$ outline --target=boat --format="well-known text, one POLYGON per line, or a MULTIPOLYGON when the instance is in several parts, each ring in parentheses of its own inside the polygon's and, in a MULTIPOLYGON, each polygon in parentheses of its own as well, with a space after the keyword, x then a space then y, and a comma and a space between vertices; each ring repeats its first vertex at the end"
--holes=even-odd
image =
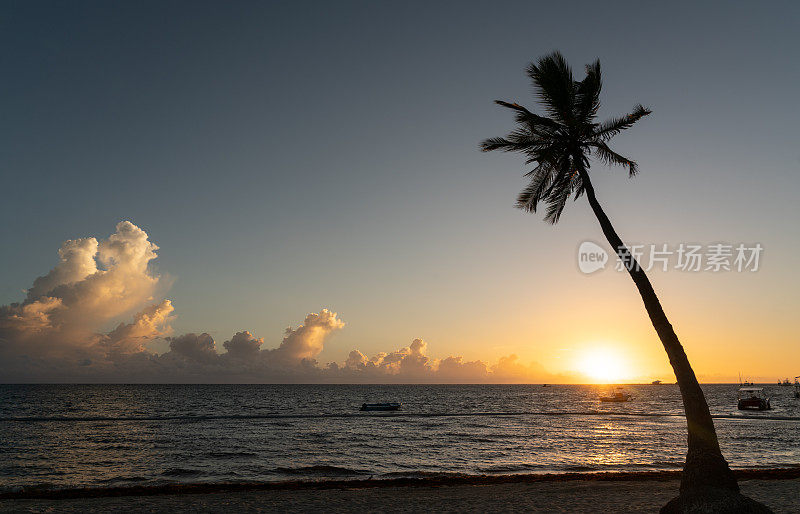
POLYGON ((361 406, 360 411, 396 411, 400 409, 402 404, 400 403, 376 403, 372 404, 364 403, 361 406))
POLYGON ((614 402, 618 403, 630 401, 633 398, 630 394, 624 391, 620 388, 616 388, 610 395, 606 396, 601 396, 600 399, 601 402, 614 402))
POLYGON ((660 380, 655 380, 651 382, 651 385, 661 385, 662 383, 662 381, 660 380))
POLYGON ((739 381, 740 387, 745 386, 745 387, 754 385, 754 383, 746 379, 743 382, 741 378, 741 373, 739 373, 739 381))
POLYGON ((757 387, 740 387, 738 394, 738 410, 767 410, 771 409, 770 398, 765 395, 763 388, 757 387))
POLYGON ((542 387, 549 387, 549 384, 542 384, 542 387))

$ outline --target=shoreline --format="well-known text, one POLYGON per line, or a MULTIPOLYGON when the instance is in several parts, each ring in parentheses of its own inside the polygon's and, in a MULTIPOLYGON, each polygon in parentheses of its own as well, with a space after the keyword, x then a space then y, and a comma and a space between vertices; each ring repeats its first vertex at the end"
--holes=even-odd
MULTIPOLYGON (((682 470, 664 471, 577 472, 559 473, 488 475, 463 475, 420 477, 406 477, 375 479, 329 480, 298 480, 267 482, 251 482, 181 483, 135 486, 93 487, 58 489, 40 489, 32 488, 0 493, 0 500, 28 500, 32 499, 59 500, 134 496, 142 497, 149 496, 255 492, 262 491, 287 491, 412 488, 463 486, 490 486, 495 485, 570 482, 611 482, 676 481, 680 479, 682 470)), ((800 465, 792 468, 738 469, 733 470, 738 480, 800 480, 800 465)))

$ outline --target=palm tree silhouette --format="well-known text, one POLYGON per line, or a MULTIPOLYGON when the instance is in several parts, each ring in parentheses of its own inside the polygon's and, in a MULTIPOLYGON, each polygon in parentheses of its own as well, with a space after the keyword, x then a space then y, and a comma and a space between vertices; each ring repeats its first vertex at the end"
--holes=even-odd
POLYGON ((715 429, 705 397, 679 340, 667 318, 648 278, 619 236, 597 200, 589 175, 590 157, 594 157, 608 165, 618 165, 626 168, 631 177, 637 173, 637 163, 611 150, 607 143, 611 138, 652 112, 638 104, 630 114, 598 123, 595 118, 600 105, 601 77, 599 60, 586 66, 586 77, 581 81, 576 81, 567 62, 558 51, 529 64, 527 71, 547 116, 539 116, 519 104, 496 100, 497 104, 514 111, 517 128, 506 137, 491 138, 480 143, 483 151, 499 150, 522 153, 527 156, 526 164, 536 164, 525 176, 531 180, 518 196, 516 206, 529 212, 536 212, 541 202, 547 205, 545 221, 553 224, 557 223, 569 198, 585 194, 607 240, 625 266, 639 291, 647 312, 673 367, 681 393, 688 426, 688 450, 681 483, 681 495, 665 507, 668 511, 691 510, 691 505, 707 504, 711 497, 718 498, 718 506, 734 501, 752 508, 766 508, 738 494, 738 484, 721 452, 715 429))

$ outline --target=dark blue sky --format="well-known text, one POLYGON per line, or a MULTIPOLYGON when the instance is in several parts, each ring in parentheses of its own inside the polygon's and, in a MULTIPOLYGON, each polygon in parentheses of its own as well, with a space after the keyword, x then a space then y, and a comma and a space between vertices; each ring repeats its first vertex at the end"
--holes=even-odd
MULTIPOLYGON (((348 323, 342 346, 376 350, 422 336, 444 352, 477 357, 492 338, 524 331, 525 339, 490 343, 500 349, 559 332, 546 321, 548 308, 570 308, 569 292, 588 284, 575 271, 573 253, 580 240, 602 238, 584 200, 572 205, 556 229, 511 207, 525 171, 518 157, 478 153, 478 141, 510 130, 511 116, 491 103, 495 97, 533 105, 524 65, 558 48, 580 74, 583 64, 600 57, 604 73, 603 116, 621 114, 640 101, 655 113, 616 141, 616 149, 640 162, 641 176, 629 182, 620 170, 594 169, 597 191, 624 238, 637 241, 761 241, 772 261, 746 295, 771 294, 772 314, 796 296, 797 279, 780 274, 796 262, 800 151, 798 145, 800 66, 797 2, 612 3, 362 2, 4 2, 0 5, 0 154, 2 161, 0 304, 20 300, 33 279, 56 264, 56 250, 63 239, 111 233, 116 222, 127 218, 143 228, 160 247, 158 267, 176 279, 170 293, 178 314, 176 330, 208 331, 222 339, 243 328, 275 342, 286 323, 300 321, 305 312, 330 306, 348 323)), ((733 276, 708 285, 720 298, 739 293, 733 276)), ((614 274, 622 295, 633 292, 614 274)), ((686 289, 687 277, 672 281, 686 289)))

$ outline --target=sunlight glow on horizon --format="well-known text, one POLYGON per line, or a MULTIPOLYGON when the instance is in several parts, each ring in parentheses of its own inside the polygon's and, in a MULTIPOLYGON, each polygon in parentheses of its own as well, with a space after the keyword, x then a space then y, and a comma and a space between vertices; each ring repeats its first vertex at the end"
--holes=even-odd
POLYGON ((582 354, 577 364, 577 370, 598 383, 610 383, 622 381, 631 378, 632 373, 628 364, 623 357, 621 357, 617 351, 606 347, 591 349, 582 354))

